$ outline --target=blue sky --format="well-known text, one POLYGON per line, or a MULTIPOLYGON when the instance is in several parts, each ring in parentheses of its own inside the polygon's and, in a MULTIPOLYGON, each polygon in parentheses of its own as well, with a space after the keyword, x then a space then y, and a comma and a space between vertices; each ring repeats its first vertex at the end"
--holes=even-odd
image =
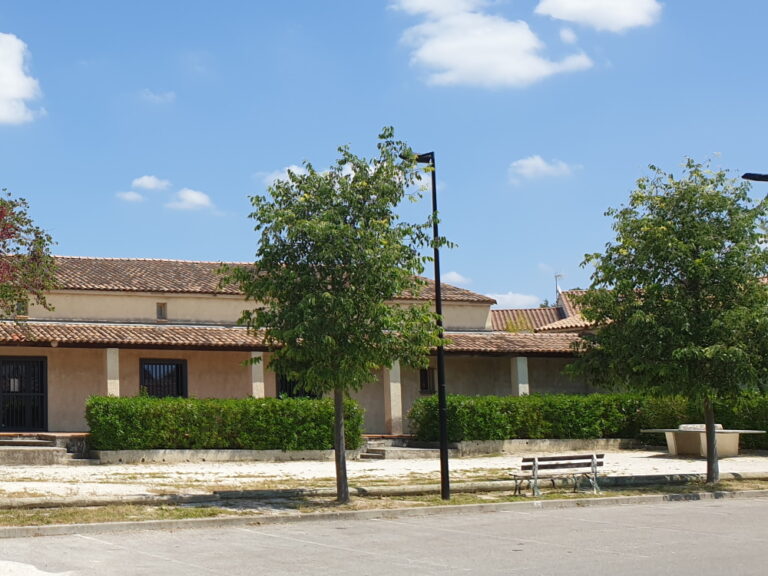
MULTIPOLYGON (((768 3, 757 0, 726 2, 711 0, 286 0, 281 2, 170 0, 133 2, 0 0, 0 186, 28 199, 34 220, 53 234, 60 255, 251 261, 256 249, 248 196, 263 192, 270 178, 307 159, 320 169, 334 162, 338 145, 347 144, 359 155, 372 156, 378 131, 388 124, 418 152, 435 151, 442 232, 459 246, 441 254, 444 280, 495 297, 506 306, 532 306, 554 297, 555 273, 563 288, 587 287, 590 272, 579 267, 585 253, 601 250, 612 237, 605 209, 622 204, 649 163, 678 174, 686 155, 738 173, 746 171, 768 172, 768 77, 766 73, 768 3)), ((426 204, 408 208, 412 220, 427 215, 426 204)))

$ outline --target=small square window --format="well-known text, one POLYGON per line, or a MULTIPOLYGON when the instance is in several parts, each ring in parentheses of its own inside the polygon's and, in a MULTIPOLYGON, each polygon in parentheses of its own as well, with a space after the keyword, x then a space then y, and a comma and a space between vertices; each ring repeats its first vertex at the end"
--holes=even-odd
POLYGON ((29 308, 28 301, 24 300, 20 300, 16 302, 15 309, 15 315, 20 317, 24 317, 28 316, 29 308))
POLYGON ((156 320, 167 320, 168 316, 167 315, 167 303, 163 302, 156 303, 156 320))

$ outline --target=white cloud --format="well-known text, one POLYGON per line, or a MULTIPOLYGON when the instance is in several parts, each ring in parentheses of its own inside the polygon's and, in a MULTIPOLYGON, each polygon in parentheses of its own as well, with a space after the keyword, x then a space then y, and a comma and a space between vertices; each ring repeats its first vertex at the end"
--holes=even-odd
POLYGON ((498 308, 531 308, 538 307, 541 302, 542 301, 538 296, 508 292, 503 294, 487 294, 487 296, 495 299, 498 303, 493 307, 498 308))
POLYGON ((451 271, 441 275, 441 280, 447 283, 460 286, 465 285, 471 284, 472 280, 455 271, 451 271))
POLYGON ((144 175, 144 176, 137 178, 132 181, 132 187, 135 188, 150 190, 163 190, 168 188, 172 183, 168 180, 159 178, 152 175, 144 175))
POLYGON ((635 27, 653 25, 659 18, 662 8, 661 4, 656 0, 541 0, 534 10, 538 14, 549 16, 556 19, 575 23, 610 32, 619 32, 635 27))
POLYGON ((295 165, 291 165, 282 169, 266 173, 262 172, 257 173, 256 175, 266 186, 270 186, 278 180, 288 180, 288 171, 298 174, 307 174, 307 170, 303 167, 295 165))
POLYGON ((392 4, 393 8, 412 14, 428 14, 433 16, 437 16, 465 12, 469 12, 487 5, 487 1, 483 0, 395 0, 392 4))
POLYGON ((27 102, 41 97, 38 80, 28 75, 25 63, 29 55, 26 44, 13 34, 0 33, 0 124, 19 124, 30 122, 40 115, 44 114, 44 110, 33 110, 28 107, 27 102))
POLYGON ((517 177, 522 177, 528 180, 549 177, 561 177, 568 176, 573 172, 573 167, 560 160, 553 160, 548 162, 538 155, 534 155, 512 162, 509 169, 510 177, 513 182, 517 182, 517 177))
POLYGON ((173 103, 177 97, 174 91, 156 92, 149 89, 145 89, 141 91, 140 96, 142 100, 155 104, 160 104, 173 103))
POLYGON ((561 41, 566 44, 575 44, 578 39, 576 33, 570 28, 565 27, 561 29, 559 34, 561 41))
POLYGON ((584 70, 592 67, 593 63, 587 55, 581 52, 571 54, 558 61, 551 60, 542 55, 545 45, 531 30, 526 22, 519 20, 515 21, 479 11, 487 3, 473 0, 452 0, 445 2, 434 0, 398 0, 393 6, 409 13, 423 16, 423 22, 406 30, 401 39, 413 48, 411 63, 428 70, 427 82, 438 85, 466 85, 486 87, 524 87, 556 74, 584 70))
POLYGON ((175 200, 165 205, 169 208, 176 210, 196 210, 213 208, 213 204, 209 196, 202 192, 187 188, 183 188, 176 193, 175 200))
POLYGON ((140 202, 144 201, 144 196, 137 192, 133 191, 128 191, 124 192, 117 192, 116 196, 122 200, 128 202, 140 202))

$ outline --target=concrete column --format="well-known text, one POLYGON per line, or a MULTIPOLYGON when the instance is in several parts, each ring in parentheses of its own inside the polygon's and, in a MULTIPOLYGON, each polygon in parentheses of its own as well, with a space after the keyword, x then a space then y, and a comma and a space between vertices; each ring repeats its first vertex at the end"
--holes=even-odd
POLYGON ((250 364, 251 372, 251 396, 258 398, 265 398, 265 380, 264 376, 265 368, 264 364, 266 360, 263 352, 251 352, 251 360, 258 359, 261 361, 250 364))
POLYGON ((107 395, 111 396, 120 397, 119 358, 119 349, 115 348, 108 348, 106 351, 106 362, 107 384, 107 395))
POLYGON ((384 395, 384 408, 386 433, 394 435, 399 435, 403 434, 403 414, 402 397, 401 374, 399 361, 395 361, 390 369, 383 368, 382 373, 382 380, 384 395))
POLYGON ((515 357, 511 359, 511 376, 512 394, 516 396, 522 396, 529 395, 528 362, 526 357, 515 357))

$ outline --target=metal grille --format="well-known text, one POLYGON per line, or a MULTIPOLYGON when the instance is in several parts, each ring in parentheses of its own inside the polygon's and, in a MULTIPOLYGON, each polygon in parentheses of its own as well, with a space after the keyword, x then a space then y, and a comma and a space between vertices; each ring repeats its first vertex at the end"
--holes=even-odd
POLYGON ((317 399, 322 397, 322 395, 317 393, 307 391, 300 387, 297 381, 288 379, 288 378, 282 375, 278 375, 277 384, 278 397, 282 398, 286 397, 291 398, 298 398, 300 397, 313 398, 317 399))
POLYGON ((144 359, 140 360, 140 386, 142 391, 150 396, 161 397, 174 396, 183 397, 187 396, 187 373, 185 360, 144 359))
POLYGON ((47 414, 47 377, 46 362, 44 358, 2 358, 0 362, 0 430, 7 431, 44 431, 47 426, 46 418, 47 414))

